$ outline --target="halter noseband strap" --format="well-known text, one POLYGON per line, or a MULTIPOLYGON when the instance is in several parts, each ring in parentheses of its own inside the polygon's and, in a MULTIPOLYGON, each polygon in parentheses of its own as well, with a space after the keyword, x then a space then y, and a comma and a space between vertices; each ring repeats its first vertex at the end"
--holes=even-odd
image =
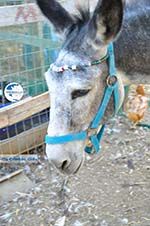
POLYGON ((98 110, 95 116, 88 129, 84 131, 81 131, 77 133, 68 134, 63 136, 50 136, 46 135, 45 139, 45 143, 53 145, 58 144, 64 144, 70 142, 82 140, 88 140, 88 143, 85 149, 86 153, 92 153, 94 150, 97 154, 98 153, 100 149, 100 142, 104 131, 105 125, 100 125, 100 123, 104 115, 109 102, 112 95, 114 95, 114 100, 115 112, 117 112, 119 108, 119 96, 118 83, 116 73, 115 61, 114 54, 113 44, 111 42, 108 47, 108 49, 107 58, 106 56, 101 59, 93 64, 91 62, 91 66, 93 65, 102 63, 105 57, 105 61, 108 57, 109 75, 107 78, 107 85, 104 92, 104 95, 98 110))

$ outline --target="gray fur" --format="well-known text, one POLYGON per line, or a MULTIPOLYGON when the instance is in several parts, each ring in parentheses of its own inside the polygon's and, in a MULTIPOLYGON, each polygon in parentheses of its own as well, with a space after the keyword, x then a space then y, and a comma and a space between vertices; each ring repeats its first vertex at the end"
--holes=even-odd
POLYGON ((132 74, 137 73, 147 74, 147 76, 150 76, 150 1, 148 0, 129 0, 125 12, 124 21, 121 34, 115 43, 116 54, 117 66, 128 75, 132 80, 132 74))

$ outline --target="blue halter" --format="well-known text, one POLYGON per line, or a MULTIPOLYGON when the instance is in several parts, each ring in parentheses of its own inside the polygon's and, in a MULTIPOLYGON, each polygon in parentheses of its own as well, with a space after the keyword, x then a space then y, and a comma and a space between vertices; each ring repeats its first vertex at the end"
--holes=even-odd
POLYGON ((69 134, 62 136, 50 136, 46 135, 45 139, 45 143, 48 144, 54 145, 59 144, 64 144, 70 142, 81 140, 88 140, 88 144, 85 149, 85 152, 90 153, 96 152, 97 154, 100 150, 100 143, 102 136, 104 132, 105 125, 100 125, 100 123, 104 115, 109 102, 112 95, 114 95, 114 100, 115 112, 117 112, 119 108, 119 96, 118 83, 116 75, 116 71, 114 53, 113 45, 111 42, 108 47, 108 57, 109 75, 107 78, 107 85, 104 92, 104 95, 98 110, 95 116, 88 129, 84 131, 82 131, 75 133, 69 134))

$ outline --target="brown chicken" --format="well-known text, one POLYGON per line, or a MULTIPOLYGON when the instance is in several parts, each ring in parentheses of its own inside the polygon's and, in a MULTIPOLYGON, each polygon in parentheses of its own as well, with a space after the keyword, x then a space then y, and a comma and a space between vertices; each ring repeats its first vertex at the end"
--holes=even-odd
POLYGON ((127 116, 135 125, 139 123, 144 117, 146 111, 148 107, 148 96, 147 98, 145 93, 144 86, 145 85, 140 85, 142 84, 138 85, 131 85, 131 86, 128 93, 127 97, 125 101, 124 108, 124 110, 127 116))

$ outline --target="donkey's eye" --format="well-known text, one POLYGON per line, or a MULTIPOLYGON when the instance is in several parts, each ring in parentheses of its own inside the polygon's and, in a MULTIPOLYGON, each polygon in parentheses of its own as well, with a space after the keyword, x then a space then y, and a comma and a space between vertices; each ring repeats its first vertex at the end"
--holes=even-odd
POLYGON ((72 99, 76 99, 76 98, 84 96, 88 94, 90 90, 91 89, 87 89, 83 90, 76 90, 72 92, 72 99))

